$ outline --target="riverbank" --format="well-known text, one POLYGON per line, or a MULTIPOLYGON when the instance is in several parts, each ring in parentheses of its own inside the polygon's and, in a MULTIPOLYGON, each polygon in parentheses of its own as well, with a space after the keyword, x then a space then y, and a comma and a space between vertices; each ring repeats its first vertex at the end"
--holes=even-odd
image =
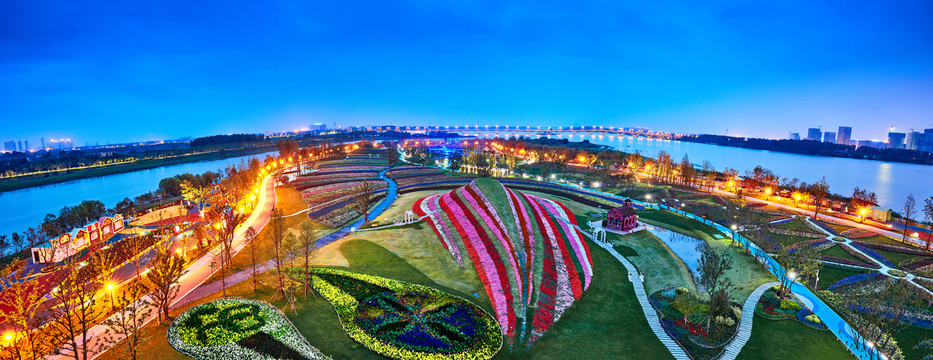
POLYGON ((28 188, 96 177, 123 173, 154 168, 202 161, 221 160, 229 158, 263 153, 277 150, 276 146, 271 144, 267 146, 229 150, 220 150, 212 152, 157 159, 148 159, 108 166, 76 170, 65 170, 55 173, 47 173, 31 176, 19 177, 0 180, 0 193, 28 188))

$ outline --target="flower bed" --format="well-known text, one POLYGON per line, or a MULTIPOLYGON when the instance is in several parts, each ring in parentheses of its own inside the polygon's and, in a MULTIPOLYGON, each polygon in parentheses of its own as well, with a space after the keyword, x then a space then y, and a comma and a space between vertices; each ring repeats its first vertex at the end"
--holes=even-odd
POLYGON ((865 273, 851 276, 841 279, 829 286, 826 290, 837 292, 842 292, 847 288, 862 282, 872 281, 886 278, 886 276, 877 272, 868 272, 870 273, 865 273))
POLYGON ((855 228, 851 228, 853 229, 846 230, 838 234, 850 239, 857 239, 871 237, 879 234, 878 232, 871 230, 867 229, 855 228))
POLYGON ((717 359, 728 343, 736 334, 741 316, 741 307, 737 304, 732 304, 733 308, 729 315, 709 319, 707 313, 708 305, 706 301, 699 300, 685 289, 666 289, 654 293, 649 296, 649 301, 658 313, 664 330, 689 354, 692 359, 717 359), (686 316, 675 308, 678 302, 690 303, 694 311, 686 316))
POLYGON ((811 222, 822 229, 834 236, 839 235, 836 230, 827 224, 822 221, 818 220, 812 220, 811 218, 811 222))
POLYGON ((527 339, 523 346, 530 347, 582 294, 589 284, 592 276, 592 266, 588 248, 578 230, 570 224, 577 224, 573 214, 558 202, 515 192, 492 179, 480 179, 450 192, 430 196, 417 201, 413 207, 418 216, 430 215, 428 219, 442 243, 459 262, 463 251, 469 256, 489 298, 503 332, 510 340, 527 339), (496 206, 489 199, 499 199, 496 206))
POLYGON ((855 250, 848 245, 850 244, 841 244, 840 242, 839 246, 848 253, 853 256, 865 263, 868 267, 876 269, 881 267, 877 263, 870 258, 865 256, 864 254, 860 252, 855 250))
POLYGON ((501 330, 495 320, 479 307, 462 298, 427 287, 380 277, 327 268, 312 268, 311 273, 314 288, 332 303, 347 334, 362 345, 386 357, 397 359, 489 359, 497 353, 502 345, 501 330))
POLYGON ((876 260, 889 267, 895 267, 897 266, 880 254, 858 242, 851 242, 849 245, 876 260))
POLYGON ((222 360, 245 359, 269 360, 287 358, 328 359, 309 344, 277 309, 267 303, 244 299, 231 299, 218 300, 192 308, 177 317, 168 329, 167 338, 170 345, 178 351, 193 358, 203 360, 222 360))
POLYGON ((825 234, 808 231, 788 229, 783 228, 769 227, 768 230, 770 232, 783 235, 795 236, 809 238, 824 238, 825 234))

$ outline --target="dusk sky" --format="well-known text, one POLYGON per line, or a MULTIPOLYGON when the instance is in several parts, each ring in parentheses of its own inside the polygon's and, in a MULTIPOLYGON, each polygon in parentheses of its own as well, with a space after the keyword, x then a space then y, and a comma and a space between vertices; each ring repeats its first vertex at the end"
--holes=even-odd
POLYGON ((0 1, 0 140, 71 137, 76 144, 132 141, 238 132, 261 132, 297 129, 318 122, 341 125, 572 125, 645 126, 656 130, 782 138, 815 125, 834 132, 839 125, 853 125, 853 138, 882 139, 891 123, 900 131, 933 127, 933 1, 782 1, 753 5, 748 1, 668 2, 664 1, 606 2, 494 1, 226 1, 210 4, 200 1, 36 1, 0 1))

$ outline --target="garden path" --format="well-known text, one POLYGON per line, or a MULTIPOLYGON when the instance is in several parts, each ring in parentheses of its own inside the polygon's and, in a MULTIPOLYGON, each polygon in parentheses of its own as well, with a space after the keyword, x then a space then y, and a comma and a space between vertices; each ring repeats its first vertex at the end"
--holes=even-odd
POLYGON ((736 335, 730 343, 726 347, 722 355, 718 360, 733 360, 738 356, 742 349, 748 341, 751 335, 755 309, 761 297, 766 290, 773 286, 780 285, 776 282, 770 282, 759 286, 746 300, 742 309, 742 318, 736 335))
MULTIPOLYGON (((386 172, 390 169, 387 168, 379 172, 378 174, 383 180, 387 182, 388 186, 386 193, 386 198, 370 212, 369 216, 372 220, 382 214, 397 198, 397 184, 392 180, 386 176, 386 172)), ((329 235, 317 240, 317 247, 322 247, 338 240, 350 233, 355 229, 360 228, 363 224, 363 218, 329 235)))

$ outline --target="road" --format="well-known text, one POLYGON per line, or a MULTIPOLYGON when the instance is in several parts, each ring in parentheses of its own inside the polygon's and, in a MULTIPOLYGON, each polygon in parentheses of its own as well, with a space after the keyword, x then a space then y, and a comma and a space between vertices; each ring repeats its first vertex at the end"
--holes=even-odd
MULTIPOLYGON (((270 174, 263 179, 260 189, 259 202, 253 212, 235 233, 232 249, 234 256, 248 244, 244 234, 249 227, 253 227, 258 232, 262 230, 269 221, 271 214, 276 202, 273 176, 270 174)), ((216 254, 220 253, 219 246, 186 267, 186 272, 180 279, 178 292, 171 302, 173 306, 191 292, 201 285, 219 269, 211 266, 216 254)), ((111 343, 104 341, 101 335, 105 333, 106 327, 102 325, 96 325, 89 330, 88 335, 90 344, 98 344, 109 349, 111 343)), ((155 310, 151 315, 144 319, 144 325, 156 319, 155 310)), ((56 360, 70 358, 65 356, 55 355, 48 358, 56 360)), ((94 359, 101 354, 99 353, 90 358, 94 359)), ((78 337, 78 345, 82 343, 78 337)), ((148 296, 144 298, 149 300, 148 296)))

